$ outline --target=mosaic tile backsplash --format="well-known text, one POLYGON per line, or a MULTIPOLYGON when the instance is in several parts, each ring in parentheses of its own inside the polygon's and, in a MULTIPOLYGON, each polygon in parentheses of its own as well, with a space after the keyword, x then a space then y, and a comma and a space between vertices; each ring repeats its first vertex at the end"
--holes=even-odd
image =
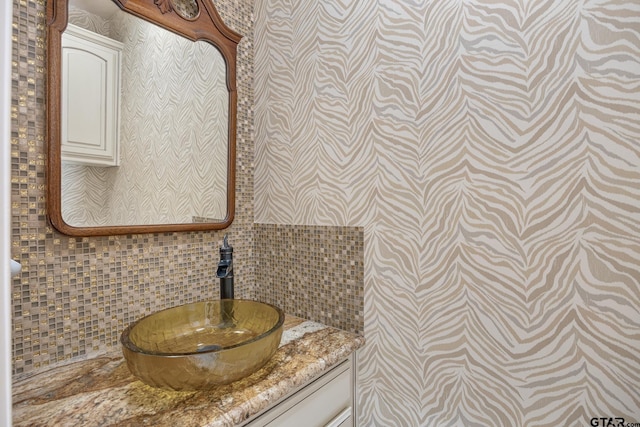
POLYGON ((45 133, 46 29, 46 1, 14 0, 12 82, 12 257, 23 264, 22 273, 12 280, 14 375, 33 372, 58 362, 103 351, 118 344, 119 335, 127 324, 144 315, 167 307, 218 296, 218 283, 215 274, 222 237, 227 233, 234 250, 236 297, 262 299, 282 306, 287 312, 355 332, 363 331, 363 230, 353 227, 285 226, 254 224, 253 139, 253 0, 225 0, 213 1, 226 24, 243 35, 238 52, 237 75, 238 97, 238 120, 236 178, 236 216, 231 228, 216 232, 150 234, 83 238, 73 238, 60 234, 51 227, 46 218, 46 137, 45 133), (287 269, 287 281, 270 269, 274 264, 287 269))
POLYGON ((118 343, 120 333, 128 323, 146 314, 163 308, 219 295, 215 271, 223 235, 227 232, 235 250, 236 296, 252 297, 253 269, 250 265, 253 247, 253 159, 252 118, 253 92, 252 83, 253 57, 252 0, 214 1, 225 23, 243 35, 238 52, 238 110, 236 216, 231 228, 217 232, 148 234, 111 237, 73 238, 60 234, 51 227, 46 218, 46 137, 45 133, 46 29, 46 2, 42 0, 14 0, 12 71, 12 136, 11 145, 12 167, 12 257, 22 263, 22 273, 12 280, 13 311, 14 374, 26 373, 74 357, 101 351, 118 343))
POLYGON ((257 298, 281 307, 288 313, 356 333, 362 333, 364 326, 364 301, 363 297, 364 269, 364 230, 360 227, 276 225, 270 224, 255 224, 257 298))

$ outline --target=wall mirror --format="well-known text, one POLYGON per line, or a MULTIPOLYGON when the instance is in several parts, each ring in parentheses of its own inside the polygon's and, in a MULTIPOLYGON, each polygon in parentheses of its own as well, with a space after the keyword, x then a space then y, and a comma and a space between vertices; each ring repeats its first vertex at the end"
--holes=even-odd
POLYGON ((241 36, 224 24, 211 0, 52 0, 47 2, 48 24, 48 97, 47 101, 48 157, 48 216, 53 226, 66 235, 83 236, 222 229, 230 225, 234 217, 236 113, 236 53, 241 36))

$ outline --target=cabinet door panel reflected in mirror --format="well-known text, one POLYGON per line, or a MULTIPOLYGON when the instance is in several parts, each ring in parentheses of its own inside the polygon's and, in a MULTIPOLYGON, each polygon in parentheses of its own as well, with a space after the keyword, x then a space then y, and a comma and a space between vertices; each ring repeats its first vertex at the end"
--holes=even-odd
POLYGON ((228 226, 233 219, 236 112, 235 57, 239 36, 223 26, 224 38, 215 25, 223 25, 210 0, 190 0, 188 9, 174 10, 170 1, 164 12, 150 0, 118 0, 119 6, 112 0, 62 0, 55 0, 48 10, 53 19, 50 28, 50 54, 60 59, 50 59, 49 137, 50 141, 49 215, 54 226, 63 233, 77 236, 219 229, 228 226), (101 70, 101 79, 79 79, 84 63, 99 63, 103 60, 68 63, 69 59, 82 55, 64 55, 64 39, 75 27, 91 41, 80 41, 81 50, 91 51, 91 43, 113 40, 114 46, 121 46, 118 65, 93 66, 86 74, 95 75, 95 69, 101 70), (106 150, 118 157, 112 162, 97 161, 98 155, 82 155, 84 141, 72 141, 81 147, 76 155, 67 145, 67 135, 99 135, 93 139, 106 140, 106 150), (104 87, 120 86, 115 101, 103 106, 104 87), (79 120, 78 115, 85 111, 93 113, 94 120, 79 120), (105 122, 115 124, 113 131, 105 131, 105 122), (99 114, 113 111, 110 119, 103 119, 99 114), (98 123, 98 129, 84 129, 89 123, 98 123), (75 99, 71 109, 61 101, 75 99), (86 97, 77 97, 79 91, 86 93, 86 97), (59 125, 54 122, 59 113, 59 125))

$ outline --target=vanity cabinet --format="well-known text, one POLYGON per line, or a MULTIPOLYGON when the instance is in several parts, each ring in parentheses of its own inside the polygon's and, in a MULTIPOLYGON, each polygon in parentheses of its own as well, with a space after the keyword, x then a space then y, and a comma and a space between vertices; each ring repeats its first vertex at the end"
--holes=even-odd
POLYGON ((121 57, 123 47, 122 43, 70 24, 62 36, 61 129, 61 157, 63 161, 95 166, 117 166, 119 162, 119 127, 121 57))
POLYGON ((355 382, 355 354, 352 354, 349 358, 302 388, 287 396, 273 407, 243 425, 249 427, 353 427, 355 423, 355 394, 354 390, 355 382))

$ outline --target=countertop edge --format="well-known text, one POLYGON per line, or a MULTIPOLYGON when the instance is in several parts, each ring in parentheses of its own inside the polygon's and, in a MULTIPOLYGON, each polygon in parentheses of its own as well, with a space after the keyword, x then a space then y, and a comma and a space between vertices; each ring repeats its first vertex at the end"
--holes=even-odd
MULTIPOLYGON (((251 406, 251 402, 248 401, 241 406, 249 406, 240 415, 240 417, 233 417, 234 425, 239 425, 257 416, 297 391, 312 381, 333 368, 346 359, 364 344, 364 338, 360 337, 362 340, 353 340, 353 347, 342 347, 337 351, 331 354, 331 357, 323 358, 319 358, 314 362, 310 363, 303 368, 295 372, 294 377, 290 377, 282 380, 277 384, 273 386, 271 390, 265 390, 259 397, 262 401, 260 405, 256 406, 251 406)), ((212 424, 211 427, 218 427, 218 424, 212 424)))
POLYGON ((211 391, 185 392, 171 392, 152 388, 140 382, 129 373, 119 348, 56 365, 45 371, 17 376, 14 380, 14 426, 63 425, 172 425, 183 423, 213 427, 240 425, 255 417, 332 368, 364 345, 365 340, 362 336, 309 321, 293 322, 285 332, 281 346, 268 364, 255 374, 237 382, 211 391))

